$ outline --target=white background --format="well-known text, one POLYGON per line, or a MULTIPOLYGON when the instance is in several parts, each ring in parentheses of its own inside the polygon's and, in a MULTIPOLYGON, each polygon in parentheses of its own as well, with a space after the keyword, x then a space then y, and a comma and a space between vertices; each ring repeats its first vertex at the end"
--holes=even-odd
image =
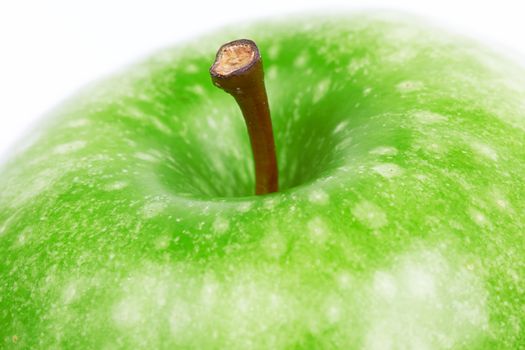
POLYGON ((157 0, 92 0, 88 1, 60 0, 0 0, 0 159, 15 141, 21 138, 31 123, 52 107, 87 83, 110 73, 119 67, 135 60, 158 48, 186 40, 224 25, 240 21, 315 10, 394 9, 424 16, 436 23, 457 32, 480 39, 525 63, 525 5, 525 1, 482 1, 440 0, 436 1, 414 0, 386 1, 288 0, 241 1, 227 0, 204 1, 194 0, 165 1, 157 0))

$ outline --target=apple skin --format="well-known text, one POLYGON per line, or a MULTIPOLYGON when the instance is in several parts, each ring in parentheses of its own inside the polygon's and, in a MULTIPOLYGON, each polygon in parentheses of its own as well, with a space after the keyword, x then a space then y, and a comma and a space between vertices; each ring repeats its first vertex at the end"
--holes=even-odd
POLYGON ((509 60, 473 43, 406 18, 382 14, 356 14, 330 17, 305 17, 232 28, 183 46, 161 51, 100 83, 93 84, 52 112, 23 140, 0 170, 0 342, 2 348, 75 349, 282 349, 524 349, 525 330, 525 71, 509 60), (264 61, 281 177, 280 193, 253 197, 252 159, 243 119, 232 98, 212 85, 207 71, 220 44, 241 37, 253 38, 260 47, 264 61))

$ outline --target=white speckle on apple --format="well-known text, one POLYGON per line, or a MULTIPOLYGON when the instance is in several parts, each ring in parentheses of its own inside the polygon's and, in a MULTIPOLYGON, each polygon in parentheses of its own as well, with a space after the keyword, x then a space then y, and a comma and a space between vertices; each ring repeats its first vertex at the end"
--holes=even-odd
POLYGON ((315 189, 310 192, 308 196, 308 200, 312 203, 321 205, 325 205, 328 204, 329 200, 329 196, 326 192, 321 189, 315 189))
POLYGON ((363 96, 365 96, 365 97, 369 95, 372 91, 372 88, 371 87, 367 87, 363 89, 363 96))
POLYGON ((39 195, 51 187, 55 183, 59 180, 62 175, 68 170, 66 169, 46 169, 36 175, 31 182, 27 183, 25 190, 11 201, 12 207, 21 206, 33 198, 39 195))
POLYGON ((307 52, 303 52, 297 56, 293 63, 295 67, 300 68, 306 65, 308 61, 309 57, 307 52))
POLYGON ((321 81, 316 85, 314 93, 312 99, 313 103, 316 103, 320 101, 325 95, 330 87, 331 81, 330 79, 326 78, 321 81))
POLYGON ((217 122, 212 116, 206 118, 206 123, 207 121, 208 126, 214 130, 218 128, 217 122))
POLYGON ((390 350, 395 349, 393 342, 390 335, 382 332, 382 328, 387 326, 385 325, 376 325, 374 326, 379 329, 373 329, 369 331, 364 348, 364 350, 390 350))
POLYGON ((130 298, 126 298, 117 303, 113 308, 112 314, 112 318, 116 325, 122 327, 129 327, 133 326, 138 323, 141 319, 141 313, 138 301, 130 298))
POLYGON ((79 140, 68 143, 56 146, 53 150, 53 153, 62 155, 63 154, 67 154, 72 153, 79 150, 83 148, 87 145, 86 141, 79 140))
POLYGON ((241 212, 242 213, 248 212, 253 206, 253 203, 251 202, 243 202, 245 203, 240 203, 237 207, 237 211, 241 212))
POLYGON ((128 185, 129 184, 125 181, 115 181, 104 186, 104 190, 109 192, 112 191, 120 190, 126 188, 128 185))
POLYGON ((368 58, 357 58, 351 60, 347 67, 347 70, 349 74, 353 75, 364 68, 364 72, 365 74, 366 72, 366 68, 364 67, 369 66, 370 62, 368 58))
POLYGON ((205 89, 200 85, 194 85, 187 87, 187 90, 191 92, 192 92, 197 95, 204 96, 205 94, 205 89))
POLYGON ((504 193, 499 189, 496 187, 494 187, 489 190, 488 196, 493 202, 496 206, 496 208, 500 210, 512 212, 513 210, 511 204, 504 193))
POLYGON ((217 233, 222 234, 226 232, 229 229, 230 225, 230 221, 222 217, 218 217, 214 220, 213 225, 213 230, 217 233))
POLYGON ((338 300, 331 300, 326 303, 326 310, 325 312, 327 320, 331 325, 340 321, 342 317, 341 302, 338 300))
POLYGON ((201 290, 201 299, 202 305, 209 308, 213 305, 216 299, 219 287, 219 285, 216 281, 210 280, 212 281, 208 280, 204 282, 204 283, 201 290))
POLYGON ((473 221, 479 226, 486 226, 490 224, 488 220, 485 216, 484 214, 477 210, 472 208, 469 209, 469 214, 473 221))
POLYGON ((446 148, 441 144, 440 144, 433 142, 429 142, 422 144, 424 151, 426 151, 431 154, 434 154, 434 159, 439 159, 442 154, 446 153, 446 148))
POLYGON ((496 204, 501 208, 503 209, 507 209, 508 207, 508 201, 504 199, 500 198, 499 198, 495 200, 496 204))
POLYGON ((135 158, 146 161, 151 162, 158 162, 159 160, 157 157, 149 153, 141 152, 137 152, 134 154, 135 158))
POLYGON ((199 72, 199 68, 195 64, 191 63, 186 65, 185 66, 184 71, 187 73, 191 74, 199 72))
POLYGON ((436 113, 429 111, 415 111, 411 114, 417 121, 423 124, 432 124, 437 123, 444 122, 448 120, 448 117, 441 114, 436 113))
POLYGON ((392 163, 382 163, 374 166, 372 168, 375 172, 382 176, 386 178, 392 178, 400 175, 403 174, 404 170, 396 164, 392 163))
POLYGON ((121 112, 125 117, 137 120, 144 120, 148 117, 145 112, 132 104, 131 104, 124 106, 122 112, 121 112))
POLYGON ((277 200, 273 198, 272 198, 264 201, 264 205, 263 205, 265 209, 270 209, 274 208, 277 204, 277 200))
POLYGON ((28 241, 32 233, 32 229, 31 227, 27 227, 22 230, 22 231, 18 236, 13 245, 14 248, 19 248, 25 245, 28 241))
POLYGON ((491 147, 487 145, 480 142, 475 141, 470 144, 471 148, 472 147, 473 151, 479 155, 489 159, 493 161, 497 161, 498 159, 498 155, 496 151, 491 147))
POLYGON ((347 128, 347 127, 349 123, 348 121, 343 121, 339 123, 338 123, 336 127, 334 129, 333 134, 336 134, 347 128))
POLYGON ((435 282, 431 272, 427 271, 419 266, 411 265, 403 267, 402 277, 404 285, 404 288, 409 295, 414 298, 425 299, 432 298, 435 294, 435 282))
POLYGON ((352 274, 348 272, 345 271, 338 274, 337 279, 337 283, 338 287, 342 290, 350 290, 352 286, 352 274))
POLYGON ((145 204, 141 210, 142 214, 143 217, 147 219, 152 218, 158 215, 164 211, 167 205, 163 202, 159 201, 155 201, 145 204))
POLYGON ((169 322, 171 333, 174 335, 179 335, 188 325, 191 321, 190 311, 188 307, 184 301, 178 300, 171 311, 169 318, 169 322))
POLYGON ((64 304, 69 304, 78 298, 78 282, 73 280, 74 281, 69 281, 64 288, 62 292, 62 300, 64 304))
POLYGON ((378 271, 380 272, 376 272, 373 278, 373 289, 376 294, 379 298, 392 299, 396 296, 398 288, 397 289, 396 281, 392 275, 382 271, 378 271))
POLYGON ((399 48, 401 49, 395 51, 394 53, 389 55, 385 57, 386 60, 391 63, 402 64, 407 64, 407 61, 413 59, 416 54, 416 51, 410 48, 399 48))
POLYGON ((398 151, 395 147, 387 146, 380 146, 373 149, 369 152, 371 154, 383 156, 393 156, 397 155, 398 151))
POLYGON ((299 108, 296 107, 293 111, 292 120, 294 121, 298 121, 300 119, 301 115, 299 108))
POLYGON ((274 230, 267 234, 261 241, 261 248, 269 257, 274 258, 278 258, 282 256, 286 251, 287 247, 287 243, 284 237, 285 237, 281 232, 274 230))
POLYGON ((88 125, 90 121, 87 119, 77 119, 75 120, 70 121, 65 125, 70 128, 75 128, 82 127, 88 125))
POLYGON ((163 133, 167 135, 171 135, 173 134, 172 129, 167 126, 157 118, 152 116, 151 121, 156 128, 163 133))
POLYGON ((324 244, 327 239, 329 235, 329 232, 324 221, 320 217, 316 217, 308 221, 307 225, 309 236, 310 241, 316 244, 324 244))
POLYGON ((270 308, 276 310, 274 309, 280 308, 283 304, 283 300, 282 296, 276 293, 270 293, 269 296, 269 304, 270 308))
POLYGON ((422 182, 425 182, 429 180, 428 176, 424 174, 415 174, 414 177, 418 180, 422 182))
POLYGON ((268 48, 266 52, 269 58, 272 59, 276 59, 278 55, 280 50, 280 46, 278 45, 274 45, 269 48, 268 48))
POLYGON ((267 74, 266 72, 268 79, 274 80, 277 79, 278 75, 278 70, 277 66, 273 66, 272 64, 267 70, 267 74))
POLYGON ((388 224, 387 216, 381 208, 375 204, 367 200, 363 200, 355 205, 353 209, 352 208, 352 213, 359 222, 364 225, 372 229, 378 229, 388 224))
POLYGON ((408 93, 421 90, 424 88, 424 84, 422 82, 418 81, 403 81, 396 85, 396 87, 397 91, 403 93, 408 93))
POLYGON ((158 250, 163 250, 169 247, 169 246, 171 239, 169 236, 165 235, 161 235, 155 240, 154 245, 155 249, 158 250))

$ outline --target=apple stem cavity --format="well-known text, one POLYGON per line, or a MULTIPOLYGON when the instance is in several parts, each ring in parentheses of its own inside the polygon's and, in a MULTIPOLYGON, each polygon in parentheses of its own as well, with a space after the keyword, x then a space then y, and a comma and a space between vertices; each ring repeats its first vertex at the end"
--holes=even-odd
POLYGON ((214 84, 234 97, 241 110, 247 126, 254 159, 255 171, 255 194, 262 195, 278 191, 278 172, 273 131, 264 79, 264 75, 261 57, 257 46, 253 41, 246 39, 240 39, 222 45, 217 52, 215 60, 210 69, 211 78, 214 84))

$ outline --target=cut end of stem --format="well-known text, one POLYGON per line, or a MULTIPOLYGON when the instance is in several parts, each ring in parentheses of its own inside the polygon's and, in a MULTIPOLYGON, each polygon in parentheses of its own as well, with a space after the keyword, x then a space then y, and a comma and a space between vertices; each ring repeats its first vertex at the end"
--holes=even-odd
POLYGON ((240 39, 225 44, 218 50, 215 61, 210 70, 211 75, 226 76, 243 72, 250 68, 260 57, 258 49, 256 45, 253 41, 246 39, 240 39))

